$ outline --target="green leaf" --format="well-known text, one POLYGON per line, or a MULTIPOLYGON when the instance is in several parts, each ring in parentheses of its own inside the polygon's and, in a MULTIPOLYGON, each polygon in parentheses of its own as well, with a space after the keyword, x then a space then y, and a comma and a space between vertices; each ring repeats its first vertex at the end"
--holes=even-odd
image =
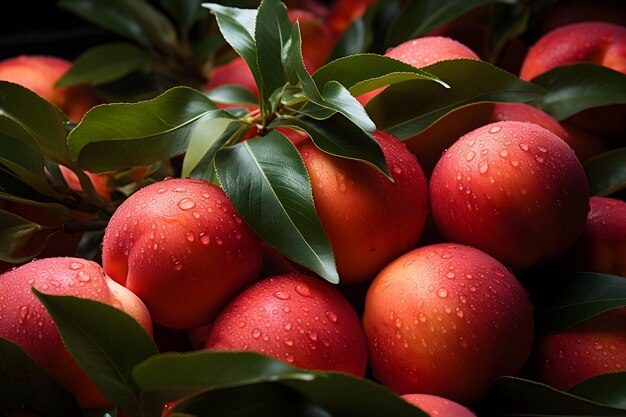
POLYGON ((15 263, 22 263, 27 261, 38 255, 44 248, 46 244, 47 238, 51 235, 60 231, 62 227, 43 226, 0 208, 0 261, 15 263), (44 233, 41 239, 34 239, 34 237, 40 233, 44 233))
POLYGON ((111 43, 94 47, 81 54, 73 63, 72 67, 60 78, 56 84, 59 87, 65 87, 82 84, 100 85, 120 79, 133 72, 147 69, 150 64, 150 56, 148 51, 128 43, 111 43))
POLYGON ((414 0, 408 2, 406 6, 400 10, 396 18, 392 23, 389 29, 387 42, 389 46, 394 46, 408 40, 422 36, 429 32, 459 16, 465 12, 480 6, 496 2, 515 3, 515 0, 449 0, 445 1, 435 0, 414 0))
POLYGON ((4 166, 6 170, 22 182, 28 185, 43 195, 52 196, 57 196, 59 195, 51 186, 46 177, 44 170, 45 161, 37 143, 33 140, 28 131, 23 128, 17 121, 0 114, 0 142, 3 144, 0 147, 0 164, 4 166))
POLYGON ((4 81, 0 81, 0 115, 10 119, 21 127, 29 135, 31 143, 36 143, 44 156, 55 162, 63 164, 71 164, 70 153, 66 142, 65 117, 59 109, 33 92, 17 84, 4 81))
POLYGON ((408 138, 420 132, 455 108, 478 102, 526 102, 537 98, 544 92, 543 88, 531 83, 526 82, 511 74, 486 62, 467 59, 456 59, 436 63, 422 68, 450 85, 448 90, 429 80, 412 80, 389 86, 369 102, 366 109, 380 130, 384 130, 402 139, 408 138))
POLYGON ((536 101, 537 106, 551 115, 558 120, 564 119, 574 114, 589 108, 614 104, 626 104, 626 75, 603 66, 589 63, 579 63, 575 64, 557 67, 532 79, 532 82, 545 88, 547 92, 536 101))
POLYGON ((212 89, 212 90, 206 93, 206 96, 213 101, 217 103, 232 104, 245 104, 258 105, 258 100, 253 93, 249 90, 239 85, 224 85, 212 89))
POLYGON ((131 375, 133 368, 142 361, 159 352, 151 338, 136 320, 125 313, 111 306, 91 300, 68 296, 57 296, 44 294, 34 289, 32 290, 49 312, 58 328, 66 348, 89 377, 109 400, 132 416, 144 415, 141 411, 144 407, 148 409, 155 404, 144 404, 139 396, 140 392, 131 375))
POLYGON ((608 196, 626 188, 626 147, 624 147, 606 152, 589 160, 584 163, 584 167, 590 186, 590 194, 598 196, 608 196))
POLYGON ((550 303, 541 310, 538 314, 537 324, 541 326, 541 330, 547 333, 562 331, 595 316, 615 308, 626 306, 626 281, 623 277, 589 272, 578 272, 565 279, 557 294, 550 298, 550 303))
POLYGON ((311 270, 333 283, 338 283, 339 279, 330 243, 326 235, 315 210, 309 176, 302 160, 294 145, 280 132, 274 131, 262 138, 248 140, 237 145, 220 150, 215 157, 217 176, 225 191, 239 213, 246 221, 263 239, 290 259, 311 270))
POLYGON ((358 54, 365 52, 367 48, 367 29, 362 18, 355 21, 345 30, 340 34, 330 55, 330 61, 343 57, 358 54))
POLYGON ((191 131, 199 121, 214 118, 232 119, 233 117, 219 108, 199 91, 184 87, 176 87, 151 100, 138 103, 110 104, 97 106, 87 113, 80 124, 69 134, 68 141, 73 156, 84 169, 93 172, 102 172, 154 163, 184 153, 187 148, 191 131))
POLYGON ((569 390, 571 394, 586 398, 599 403, 626 410, 626 372, 612 372, 594 376, 577 384, 569 390))
POLYGON ((484 403, 491 407, 493 415, 502 416, 568 417, 579 416, 583 417, 610 416, 624 416, 624 410, 613 407, 558 390, 541 383, 520 378, 505 376, 499 378, 492 383, 487 393, 484 403))
POLYGON ((15 344, 0 337, 0 414, 9 416, 11 412, 24 407, 32 410, 42 417, 54 417, 81 416, 82 412, 73 395, 39 366, 15 344))
POLYGON ((208 11, 200 6, 204 0, 159 0, 165 10, 174 18, 180 28, 185 31, 188 31, 198 19, 198 18, 208 11))
POLYGON ((297 391, 282 384, 265 382, 267 383, 252 384, 234 388, 209 391, 201 395, 195 397, 174 408, 177 412, 182 411, 191 413, 199 417, 260 417, 264 416, 279 417, 331 417, 329 414, 297 391))
POLYGON ((258 58, 257 58, 261 78, 266 91, 268 95, 275 90, 283 86, 286 82, 285 70, 283 70, 282 57, 283 46, 289 39, 291 32, 291 25, 285 5, 279 0, 262 0, 257 13, 255 28, 255 38, 258 58))
MULTIPOLYGON (((192 132, 189 141, 189 145, 183 161, 181 177, 188 177, 194 170, 205 168, 199 164, 211 163, 214 155, 224 144, 227 138, 223 134, 228 128, 231 123, 236 124, 230 119, 218 118, 216 119, 207 119, 199 122, 192 132)), ((241 127, 241 124, 237 123, 235 128, 241 127)))
POLYGON ((322 93, 323 103, 318 103, 336 111, 342 114, 356 125, 366 131, 372 131, 376 129, 376 125, 372 121, 363 107, 350 93, 343 85, 336 81, 330 81, 323 85, 322 93))
POLYGON ((431 80, 447 88, 447 84, 432 74, 395 59, 381 55, 371 54, 360 54, 337 59, 325 65, 314 74, 313 78, 318 85, 325 85, 330 81, 335 80, 350 90, 352 94, 356 96, 383 86, 416 79, 431 80))
POLYGON ((98 0, 59 0, 58 6, 67 10, 94 24, 116 33, 141 45, 148 48, 174 48, 178 42, 176 32, 170 21, 147 1, 127 0, 109 0, 105 2, 98 0))
POLYGON ((390 174, 382 150, 371 134, 357 127, 341 114, 336 114, 330 118, 322 121, 306 117, 299 118, 291 117, 284 117, 278 119, 268 127, 285 126, 290 126, 306 132, 318 148, 329 154, 340 157, 357 160, 367 163, 380 171, 390 178, 390 174))

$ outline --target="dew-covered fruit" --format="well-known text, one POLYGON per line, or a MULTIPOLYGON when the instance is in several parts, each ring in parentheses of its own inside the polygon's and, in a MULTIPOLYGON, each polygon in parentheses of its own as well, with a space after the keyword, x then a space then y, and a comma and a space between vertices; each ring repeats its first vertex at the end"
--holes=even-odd
POLYGON ((550 131, 533 123, 503 121, 486 125, 470 132, 458 139, 441 158, 434 169, 430 184, 431 212, 438 229, 447 240, 475 247, 488 253, 510 268, 520 269, 544 263, 567 250, 581 234, 589 208, 589 188, 584 169, 571 148, 560 138, 550 131))
POLYGON ((391 260, 416 246, 423 229, 428 212, 428 189, 426 179, 415 157, 398 138, 381 131, 374 131, 373 135, 383 151, 393 182, 378 170, 362 162, 333 156, 319 150, 310 139, 299 143, 298 148, 310 176, 314 203, 321 222, 329 238, 336 261, 341 283, 348 284, 369 281, 391 260))
POLYGON ((523 367, 531 348, 534 324, 532 306, 526 292, 514 275, 499 262, 483 252, 468 246, 444 243, 420 247, 396 259, 380 272, 374 280, 367 294, 363 320, 363 324, 369 351, 369 358, 375 377, 398 394, 425 393, 440 396, 468 405, 481 398, 491 381, 500 375, 514 375, 523 367))
POLYGON ((335 287, 319 278, 301 274, 284 274, 263 279, 240 293, 219 315, 211 331, 206 347, 211 350, 244 350, 255 351, 303 368, 315 370, 342 371, 362 377, 365 373, 367 358, 367 349, 358 316, 348 302, 335 287))
POLYGON ((32 292, 32 287, 45 294, 74 296, 93 300, 110 305, 123 311, 137 320, 148 333, 152 335, 152 322, 147 309, 137 296, 105 275, 101 267, 94 262, 79 258, 67 257, 43 258, 26 264, 5 273, 0 278, 0 337, 10 341, 17 345, 47 372, 65 386, 75 395, 80 405, 86 408, 97 408, 109 406, 108 401, 65 349, 57 328, 48 312, 32 292))
POLYGON ((147 186, 132 195, 119 206, 112 217, 106 230, 103 242, 103 267, 109 276, 135 293, 144 301, 156 323, 168 327, 181 329, 195 327, 208 323, 231 298, 246 285, 257 279, 261 269, 262 255, 260 240, 238 214, 222 189, 207 181, 190 179, 168 179, 147 186))

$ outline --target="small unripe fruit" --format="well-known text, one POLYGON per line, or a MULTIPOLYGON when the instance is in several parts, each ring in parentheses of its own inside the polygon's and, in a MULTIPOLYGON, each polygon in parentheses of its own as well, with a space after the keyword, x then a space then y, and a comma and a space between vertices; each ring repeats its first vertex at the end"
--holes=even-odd
POLYGON ((531 348, 534 328, 532 306, 525 290, 513 275, 500 263, 485 253, 471 247, 446 243, 420 247, 396 259, 378 274, 367 293, 363 323, 369 350, 370 363, 377 379, 399 394, 426 393, 440 396, 465 404, 473 403, 481 397, 490 383, 499 376, 516 374, 523 367, 531 348))
POLYGON ((309 140, 299 143, 298 148, 310 176, 314 202, 321 222, 329 238, 335 258, 341 282, 347 284, 371 280, 388 262, 416 245, 423 229, 428 211, 428 196, 426 180, 416 159, 399 139, 383 132, 374 132, 374 136, 381 147, 394 182, 392 182, 380 172, 361 162, 333 156, 321 151, 309 140))
POLYGON ((35 296, 32 287, 44 293, 56 295, 69 295, 98 301, 120 309, 134 318, 151 334, 152 330, 152 322, 146 307, 137 296, 105 275, 101 267, 94 262, 78 258, 66 257, 62 258, 45 258, 34 261, 7 272, 0 277, 0 297, 3 301, 0 305, 0 336, 16 344, 46 371, 69 389, 76 397, 82 407, 93 408, 109 406, 109 403, 65 349, 57 328, 48 312, 35 296))
POLYGON ((406 394, 401 396, 404 400, 426 412, 431 417, 477 417, 474 413, 467 408, 453 401, 437 396, 426 394, 406 394))
POLYGON ((546 129, 531 123, 505 121, 490 124, 469 132, 454 143, 436 165, 430 183, 431 211, 438 228, 448 240, 482 249, 512 269, 520 269, 546 262, 568 249, 582 232, 589 207, 589 188, 584 170, 572 149, 561 139, 546 129))
POLYGON ((214 318, 222 307, 242 288, 257 278, 261 270, 262 254, 259 239, 240 217, 222 189, 206 181, 189 179, 170 179, 144 187, 122 203, 112 217, 106 230, 103 243, 103 266, 108 275, 135 293, 145 302, 155 322, 164 326, 181 329, 194 327, 207 323, 214 318))
POLYGON ((263 279, 242 292, 221 312, 212 329, 206 347, 211 350, 251 350, 271 356, 296 366, 308 369, 346 372, 362 377, 365 372, 367 356, 365 341, 358 317, 353 309, 336 288, 321 279, 301 274, 285 274, 263 279))

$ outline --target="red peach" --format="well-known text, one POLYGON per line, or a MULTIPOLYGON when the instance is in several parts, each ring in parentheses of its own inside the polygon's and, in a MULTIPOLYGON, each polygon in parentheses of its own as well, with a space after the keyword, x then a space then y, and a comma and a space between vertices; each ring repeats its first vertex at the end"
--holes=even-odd
POLYGON ((31 291, 31 287, 45 293, 57 295, 70 295, 95 300, 115 307, 132 316, 151 334, 152 330, 151 320, 148 311, 138 297, 106 276, 101 267, 94 262, 78 258, 64 257, 66 258, 46 258, 34 261, 5 273, 0 278, 0 295, 4 301, 0 304, 0 336, 20 346, 30 357, 74 394, 82 407, 91 408, 106 407, 109 403, 65 349, 57 328, 49 314, 31 291))
POLYGON ((79 122, 87 111, 101 102, 88 86, 79 86, 64 88, 56 88, 55 83, 71 68, 71 62, 59 57, 34 55, 22 55, 0 61, 0 80, 9 81, 23 86, 33 91, 59 108, 67 114, 69 120, 73 122, 79 122))
POLYGON ((538 380, 561 390, 568 390, 576 384, 590 377, 606 373, 624 371, 626 364, 626 308, 620 308, 604 313, 564 331, 539 337, 536 341, 531 363, 536 369, 534 376, 538 380))
POLYGON ((251 350, 271 356, 299 367, 308 369, 346 372, 362 377, 365 373, 367 357, 365 341, 358 317, 350 305, 332 285, 318 278, 300 274, 286 274, 267 278, 258 282, 242 292, 221 312, 214 325, 206 347, 211 350, 251 350))
POLYGON ((168 327, 183 329, 207 324, 239 290, 257 278, 261 269, 262 254, 259 239, 241 219, 222 189, 206 181, 190 179, 170 179, 146 186, 126 199, 114 213, 105 232, 102 257, 105 271, 115 280, 135 293, 144 301, 156 323, 168 327))
POLYGON ((613 198, 595 196, 590 198, 590 205, 591 209, 587 217, 584 231, 576 243, 563 257, 568 269, 573 268, 579 271, 588 271, 622 276, 626 277, 626 202, 613 198))
POLYGON ((404 400, 426 412, 430 417, 477 417, 474 413, 467 408, 453 401, 448 400, 442 397, 426 394, 406 394, 401 396, 404 400))
POLYGON ((371 280, 388 262, 417 245, 428 211, 428 197, 426 180, 415 158, 401 141, 389 134, 378 131, 373 134, 381 147, 394 182, 375 169, 361 162, 333 156, 321 151, 309 140, 299 143, 298 148, 310 176, 314 201, 318 215, 332 246, 341 282, 348 284, 371 280))
POLYGON ((363 16, 369 6, 378 0, 337 0, 332 5, 327 19, 328 25, 336 35, 340 35, 355 21, 363 16))
MULTIPOLYGON (((88 172, 85 173, 91 181, 97 193, 107 201, 111 200, 110 190, 108 184, 109 177, 105 174, 96 174, 88 172)), ((69 188, 78 191, 83 191, 82 186, 78 177, 75 172, 60 164, 59 168, 69 188)))
POLYGON ((420 247, 394 260, 378 274, 367 293, 363 323, 369 350, 370 361, 375 377, 398 394, 417 393, 433 394, 466 404, 475 402, 481 397, 492 380, 500 376, 516 374, 523 366, 531 349, 533 334, 533 317, 532 306, 525 290, 512 273, 494 258, 472 247, 445 243, 420 247))
POLYGON ((258 97, 259 92, 256 82, 252 73, 246 62, 242 58, 238 56, 226 63, 216 66, 209 73, 209 81, 203 90, 208 91, 221 86, 233 84, 242 86, 258 97))
POLYGON ((589 207, 589 188, 584 170, 571 148, 561 139, 548 130, 532 123, 504 121, 484 126, 466 134, 450 147, 434 169, 430 184, 431 212, 439 230, 446 239, 481 249, 513 269, 521 269, 546 262, 567 250, 582 232, 589 207))

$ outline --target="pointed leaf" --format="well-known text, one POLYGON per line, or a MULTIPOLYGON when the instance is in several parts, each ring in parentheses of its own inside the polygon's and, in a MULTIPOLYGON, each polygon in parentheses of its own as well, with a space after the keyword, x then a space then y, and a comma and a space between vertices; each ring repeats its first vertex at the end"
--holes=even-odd
POLYGON ((266 91, 270 93, 286 84, 286 78, 282 62, 282 53, 284 44, 288 41, 291 33, 291 25, 285 5, 279 0, 262 0, 258 9, 255 28, 255 36, 258 59, 259 70, 266 91))
POLYGON ((626 281, 623 277, 589 272, 578 272, 564 280, 563 285, 559 292, 550 300, 550 304, 540 311, 537 321, 543 331, 549 333, 564 330, 593 317, 615 308, 626 306, 626 281))
POLYGON ((51 160, 63 164, 72 162, 66 140, 65 117, 59 109, 33 92, 17 84, 4 81, 0 81, 0 115, 7 117, 20 126, 27 132, 33 142, 37 144, 41 150, 42 154, 51 160))
POLYGON ((515 3, 515 0, 449 0, 445 1, 433 0, 409 1, 406 7, 402 9, 393 23, 388 34, 388 46, 394 46, 405 41, 421 36, 451 20, 469 10, 487 4, 498 2, 515 3))
POLYGON ((263 138, 248 140, 237 145, 220 150, 215 157, 217 176, 225 191, 239 213, 254 230, 266 241, 290 259, 317 273, 329 281, 337 284, 339 280, 330 243, 325 233, 315 210, 309 176, 297 150, 285 136, 275 130, 263 138))
POLYGON ((608 196, 626 188, 626 147, 612 150, 597 156, 585 162, 584 167, 589 182, 591 195, 600 196, 608 196))
POLYGON ((446 89, 430 81, 413 80, 393 85, 385 89, 368 103, 366 109, 379 129, 387 131, 404 140, 418 133, 455 108, 473 103, 490 101, 499 102, 526 102, 537 98, 544 92, 543 88, 531 83, 526 82, 511 74, 486 62, 466 59, 456 59, 436 63, 422 69, 444 81, 450 88, 446 89))
POLYGON ((68 296, 57 296, 45 294, 33 289, 35 294, 50 313, 58 328, 66 348, 85 372, 102 392, 114 405, 118 406, 131 415, 136 416, 142 415, 140 411, 143 406, 137 386, 131 376, 132 369, 142 361, 158 353, 157 349, 151 338, 136 320, 125 313, 111 306, 91 300, 68 296))
POLYGON ((0 337, 0 415, 11 415, 12 411, 25 407, 34 411, 41 417, 51 417, 80 416, 82 413, 76 400, 70 392, 41 368, 15 344, 0 337))
POLYGON ((362 130, 352 123, 341 114, 336 114, 329 119, 322 121, 306 117, 299 118, 289 117, 280 118, 268 127, 283 126, 291 126, 308 133, 316 146, 325 152, 335 156, 362 161, 381 171, 389 178, 390 175, 384 155, 380 147, 371 134, 362 130))
POLYGON ((324 85, 322 90, 323 104, 328 107, 342 114, 360 128, 366 131, 372 131, 376 129, 376 125, 372 121, 363 107, 350 93, 345 87, 336 81, 330 81, 324 85))
POLYGON ((594 376, 577 384, 569 390, 571 394, 586 398, 599 403, 626 410, 626 372, 613 372, 594 376))
POLYGON ((98 0, 61 0, 58 6, 79 16, 88 21, 136 42, 145 47, 151 48, 158 47, 174 47, 177 42, 175 29, 167 18, 148 2, 132 0, 109 0, 105 2, 98 0))
POLYGON ((603 66, 589 63, 580 63, 555 68, 534 78, 532 82, 543 87, 547 90, 545 94, 537 100, 537 105, 558 120, 564 119, 574 114, 589 108, 613 104, 626 104, 626 75, 603 66))
MULTIPOLYGON (((217 118, 215 119, 208 119, 200 121, 193 130, 189 139, 189 144, 183 162, 181 176, 186 177, 197 168, 203 168, 198 166, 205 158, 209 152, 214 156, 217 151, 225 144, 219 140, 232 122, 232 119, 217 118)), ((207 161, 209 162, 212 160, 212 156, 207 161)))
POLYGON ((147 51, 129 43, 112 43, 97 46, 90 49, 82 54, 74 61, 72 66, 62 77, 56 84, 59 87, 65 87, 82 84, 86 84, 97 85, 107 83, 120 79, 134 71, 143 70, 148 68, 150 64, 150 55, 147 51))
POLYGON ((97 106, 87 113, 80 124, 69 134, 68 141, 73 157, 77 159, 83 169, 93 172, 101 172, 154 163, 186 152, 191 131, 198 121, 210 118, 234 118, 226 112, 220 109, 199 91, 184 87, 175 87, 154 99, 138 103, 111 104, 97 106))
POLYGON ((62 227, 43 226, 0 208, 0 261, 15 263, 22 263, 27 261, 38 255, 44 249, 48 237, 60 231, 62 227))
POLYGON ((225 85, 214 88, 207 92, 206 96, 213 101, 217 103, 232 104, 245 104, 258 105, 258 100, 251 91, 239 85, 225 85))

